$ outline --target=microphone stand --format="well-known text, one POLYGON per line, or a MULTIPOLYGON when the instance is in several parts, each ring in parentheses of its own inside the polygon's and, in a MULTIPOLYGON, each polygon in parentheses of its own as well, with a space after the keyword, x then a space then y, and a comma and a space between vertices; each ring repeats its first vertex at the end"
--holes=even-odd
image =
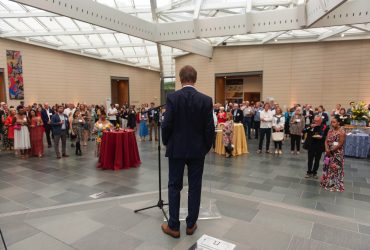
POLYGON ((7 250, 7 245, 6 245, 4 237, 2 232, 0 228, 0 233, 3 244, 4 245, 4 249, 7 250))
POLYGON ((152 108, 147 111, 147 113, 151 112, 152 110, 157 111, 158 115, 157 119, 154 115, 153 119, 155 119, 157 124, 158 138, 158 165, 158 171, 159 191, 158 189, 159 195, 157 204, 147 207, 141 208, 133 211, 135 212, 135 213, 157 207, 161 210, 167 221, 168 223, 168 217, 163 207, 169 203, 164 203, 163 199, 162 198, 162 190, 161 183, 162 185, 161 174, 161 129, 160 114, 161 116, 160 109, 166 104, 164 104, 157 107, 152 108))

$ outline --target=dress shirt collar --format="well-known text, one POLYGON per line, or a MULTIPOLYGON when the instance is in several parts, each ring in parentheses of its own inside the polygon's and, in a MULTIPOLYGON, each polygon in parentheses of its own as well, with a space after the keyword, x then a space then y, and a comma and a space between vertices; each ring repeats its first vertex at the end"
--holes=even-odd
POLYGON ((182 88, 185 88, 190 87, 196 89, 194 85, 183 85, 182 88))

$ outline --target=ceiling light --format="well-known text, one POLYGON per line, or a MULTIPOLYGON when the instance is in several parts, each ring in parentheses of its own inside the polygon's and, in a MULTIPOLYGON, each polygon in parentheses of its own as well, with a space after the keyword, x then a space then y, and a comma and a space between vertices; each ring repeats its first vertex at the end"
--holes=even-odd
POLYGON ((342 32, 341 37, 344 37, 346 35, 343 33, 342 32))
POLYGON ((277 42, 279 40, 275 38, 274 41, 277 42))

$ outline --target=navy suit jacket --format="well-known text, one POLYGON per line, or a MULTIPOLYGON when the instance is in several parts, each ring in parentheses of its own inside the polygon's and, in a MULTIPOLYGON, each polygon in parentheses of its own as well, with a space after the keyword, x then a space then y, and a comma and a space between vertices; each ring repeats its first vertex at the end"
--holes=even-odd
POLYGON ((184 87, 182 89, 168 95, 166 102, 166 110, 162 124, 162 136, 163 144, 167 146, 166 153, 166 157, 177 159, 199 159, 204 158, 211 148, 213 143, 215 132, 215 127, 213 117, 213 107, 212 98, 199 92, 194 87, 184 87))
MULTIPOLYGON (((47 112, 47 110, 46 109, 42 109, 41 114, 41 118, 43 122, 44 126, 47 126, 49 119, 47 112)), ((53 115, 54 115, 54 111, 50 108, 49 107, 49 112, 53 115)))
MULTIPOLYGON (((62 130, 62 124, 60 124, 61 120, 58 113, 55 113, 51 118, 51 122, 52 130, 54 135, 58 135, 61 134, 62 130)), ((68 118, 67 116, 63 114, 65 122, 65 126, 67 131, 69 130, 69 123, 68 118)))

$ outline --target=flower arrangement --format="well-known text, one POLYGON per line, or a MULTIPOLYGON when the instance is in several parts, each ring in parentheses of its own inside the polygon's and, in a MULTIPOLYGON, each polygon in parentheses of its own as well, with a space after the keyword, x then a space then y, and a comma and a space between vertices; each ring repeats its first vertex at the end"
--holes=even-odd
POLYGON ((118 122, 115 127, 116 132, 117 131, 120 130, 120 126, 118 122))
POLYGON ((351 119, 355 121, 368 121, 369 119, 369 112, 366 106, 365 102, 361 101, 357 103, 355 103, 352 107, 352 112, 351 119))

